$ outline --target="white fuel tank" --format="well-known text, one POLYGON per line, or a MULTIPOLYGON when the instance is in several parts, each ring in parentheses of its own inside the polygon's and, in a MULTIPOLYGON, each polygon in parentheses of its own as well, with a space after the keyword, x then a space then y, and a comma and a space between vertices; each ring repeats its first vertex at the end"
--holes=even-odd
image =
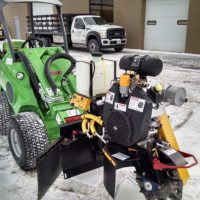
POLYGON ((106 60, 101 57, 93 57, 90 59, 84 59, 77 61, 76 68, 76 82, 77 92, 86 96, 90 96, 90 89, 92 86, 92 96, 100 95, 101 94, 105 94, 107 90, 111 87, 111 83, 114 79, 115 73, 115 61, 110 60, 106 60), (91 62, 95 63, 91 66, 91 62))

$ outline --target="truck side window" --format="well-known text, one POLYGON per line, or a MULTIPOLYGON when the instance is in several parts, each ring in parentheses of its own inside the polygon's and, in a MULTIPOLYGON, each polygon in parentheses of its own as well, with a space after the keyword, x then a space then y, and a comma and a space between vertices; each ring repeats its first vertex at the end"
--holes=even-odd
POLYGON ((75 26, 73 26, 77 29, 85 29, 85 25, 82 19, 78 18, 77 18, 75 22, 75 26))

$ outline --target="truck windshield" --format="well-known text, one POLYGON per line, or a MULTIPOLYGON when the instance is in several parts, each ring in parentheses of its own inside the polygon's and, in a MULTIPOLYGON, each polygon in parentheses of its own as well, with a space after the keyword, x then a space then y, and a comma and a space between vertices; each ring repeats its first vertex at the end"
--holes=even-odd
POLYGON ((84 17, 84 22, 85 20, 86 25, 103 25, 108 24, 103 18, 99 17, 84 17))

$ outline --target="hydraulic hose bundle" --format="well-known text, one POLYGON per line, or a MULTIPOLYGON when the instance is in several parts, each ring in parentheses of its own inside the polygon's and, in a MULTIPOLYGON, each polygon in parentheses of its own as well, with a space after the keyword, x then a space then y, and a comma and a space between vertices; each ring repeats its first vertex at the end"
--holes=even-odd
POLYGON ((100 116, 96 116, 91 114, 84 114, 86 115, 82 115, 82 120, 83 118, 82 125, 82 132, 88 136, 90 138, 94 137, 98 137, 102 142, 106 143, 106 140, 104 138, 104 130, 102 135, 101 135, 98 133, 95 127, 95 123, 96 123, 101 126, 103 126, 103 121, 100 116))

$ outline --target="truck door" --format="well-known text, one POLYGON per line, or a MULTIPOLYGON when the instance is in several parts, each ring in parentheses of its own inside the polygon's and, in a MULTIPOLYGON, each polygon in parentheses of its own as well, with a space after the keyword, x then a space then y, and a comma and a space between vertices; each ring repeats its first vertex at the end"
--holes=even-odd
POLYGON ((80 18, 76 18, 75 21, 72 26, 71 31, 71 35, 72 43, 75 44, 85 45, 86 43, 86 28, 84 23, 82 19, 80 18))

